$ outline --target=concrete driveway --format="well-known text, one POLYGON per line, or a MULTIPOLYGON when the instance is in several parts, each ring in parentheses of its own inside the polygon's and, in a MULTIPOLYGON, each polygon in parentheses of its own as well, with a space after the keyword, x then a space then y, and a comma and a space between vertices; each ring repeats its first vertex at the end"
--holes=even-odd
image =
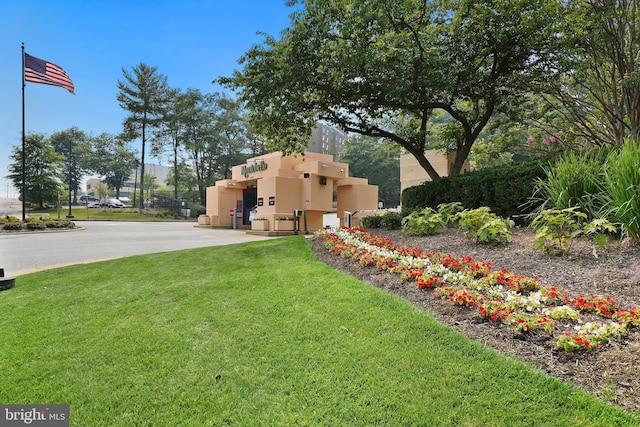
POLYGON ((72 264, 85 263, 134 255, 230 244, 270 239, 269 237, 249 235, 243 230, 197 228, 195 222, 117 222, 95 221, 77 221, 76 225, 83 230, 55 232, 0 234, 0 267, 5 269, 5 275, 15 276, 41 270, 72 264))

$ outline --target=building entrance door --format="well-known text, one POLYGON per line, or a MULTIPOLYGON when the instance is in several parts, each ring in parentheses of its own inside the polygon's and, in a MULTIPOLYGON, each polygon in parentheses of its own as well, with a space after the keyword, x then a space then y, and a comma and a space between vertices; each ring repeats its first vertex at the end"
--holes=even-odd
POLYGON ((249 188, 243 189, 243 210, 242 223, 246 225, 250 225, 249 218, 250 211, 257 203, 257 188, 249 188))

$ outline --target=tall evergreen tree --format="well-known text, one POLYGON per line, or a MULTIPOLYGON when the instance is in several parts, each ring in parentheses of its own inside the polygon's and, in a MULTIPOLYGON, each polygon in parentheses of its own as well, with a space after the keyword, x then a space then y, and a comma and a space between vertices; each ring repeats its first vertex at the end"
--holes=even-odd
POLYGON ((181 175, 180 160, 181 136, 184 132, 184 127, 182 117, 186 109, 183 105, 186 96, 177 89, 169 89, 167 93, 167 100, 162 119, 158 131, 155 135, 152 145, 152 154, 160 155, 168 145, 172 153, 173 175, 174 181, 169 184, 174 186, 174 199, 178 199, 180 175, 181 175))
POLYGON ((130 71, 123 69, 124 80, 119 80, 117 86, 119 90, 117 97, 120 106, 129 113, 123 124, 125 140, 141 139, 141 148, 140 199, 140 209, 144 209, 144 201, 143 194, 145 171, 144 172, 146 144, 148 136, 147 132, 157 128, 162 117, 167 97, 168 86, 166 76, 158 72, 156 67, 151 67, 141 62, 130 71))

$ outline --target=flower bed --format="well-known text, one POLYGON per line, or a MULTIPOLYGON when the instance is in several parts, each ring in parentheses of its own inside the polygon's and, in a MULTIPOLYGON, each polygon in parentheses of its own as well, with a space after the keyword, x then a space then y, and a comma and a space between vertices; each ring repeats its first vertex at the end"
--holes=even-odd
POLYGON ((523 276, 505 270, 493 271, 490 263, 475 261, 469 257, 455 258, 448 254, 426 252, 416 248, 398 247, 389 239, 373 235, 360 228, 322 229, 317 233, 328 250, 363 266, 375 266, 379 269, 392 273, 400 274, 403 280, 413 283, 420 289, 433 289, 439 297, 448 299, 458 306, 476 309, 489 321, 503 323, 509 326, 518 334, 525 334, 535 330, 550 334, 556 339, 556 344, 560 349, 589 351, 606 346, 611 340, 620 337, 628 327, 640 325, 640 310, 617 307, 612 298, 584 294, 573 298, 555 287, 542 287, 536 278, 523 276), (597 321, 587 321, 595 315, 599 316, 597 321))

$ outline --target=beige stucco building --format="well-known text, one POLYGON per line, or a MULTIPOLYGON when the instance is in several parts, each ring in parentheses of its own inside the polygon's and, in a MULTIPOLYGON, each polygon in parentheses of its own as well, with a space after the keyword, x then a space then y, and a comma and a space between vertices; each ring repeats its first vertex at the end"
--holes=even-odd
POLYGON ((323 213, 333 211, 333 189, 337 188, 337 214, 343 226, 346 212, 364 215, 368 212, 375 212, 378 206, 378 186, 369 185, 367 179, 350 177, 348 171, 348 164, 333 162, 333 156, 308 152, 303 155, 284 156, 279 151, 246 160, 246 164, 234 166, 232 170, 232 178, 218 181, 215 186, 207 188, 206 199, 206 213, 199 218, 199 225, 216 227, 251 226, 251 231, 290 232, 295 224, 298 231, 314 231, 323 227, 323 213), (249 221, 250 210, 257 205, 257 211, 253 221, 249 221))
MULTIPOLYGON (((418 162, 416 158, 411 154, 407 154, 400 157, 400 171, 401 193, 406 188, 422 184, 426 181, 432 181, 427 173, 418 162)), ((448 152, 443 149, 439 150, 429 150, 424 153, 426 157, 438 174, 442 177, 450 175, 451 167, 455 159, 456 152, 448 152)), ((470 163, 466 161, 461 172, 466 174, 470 169, 470 163)))

